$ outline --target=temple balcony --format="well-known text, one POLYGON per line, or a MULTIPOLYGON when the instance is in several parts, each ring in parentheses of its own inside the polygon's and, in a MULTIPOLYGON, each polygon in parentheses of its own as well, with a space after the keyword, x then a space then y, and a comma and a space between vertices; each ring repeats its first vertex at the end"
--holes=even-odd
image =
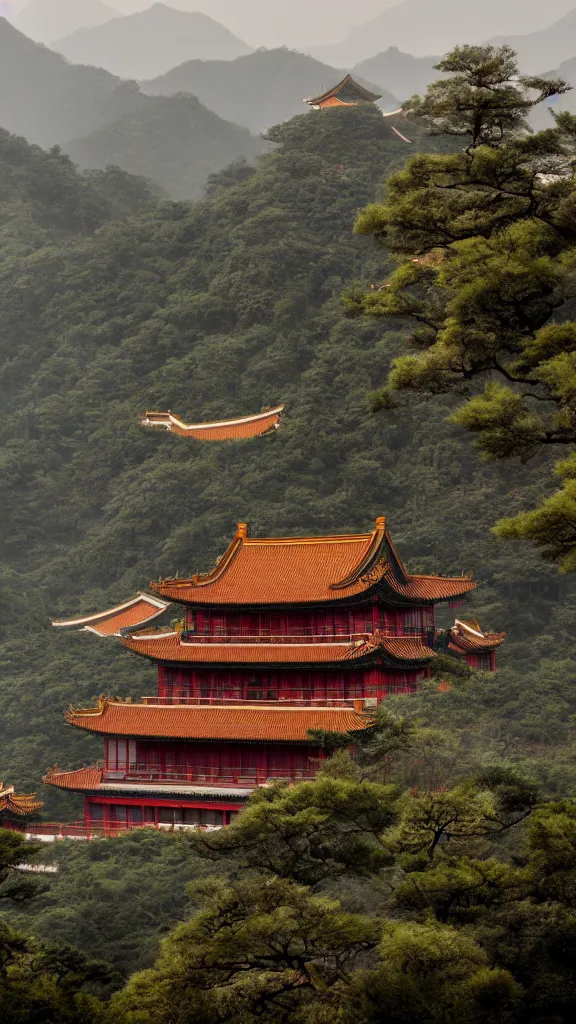
POLYGON ((226 826, 222 824, 211 824, 175 822, 136 822, 93 819, 64 823, 55 822, 23 823, 0 819, 0 828, 21 833, 28 839, 48 843, 66 839, 89 840, 114 837, 126 832, 150 828, 164 832, 193 831, 201 831, 205 832, 218 831, 226 826))
POLYGON ((303 698, 281 697, 273 697, 257 699, 238 697, 226 698, 218 695, 200 696, 182 696, 177 694, 166 696, 146 696, 141 699, 144 704, 160 706, 173 705, 200 706, 234 706, 255 708, 260 707, 276 707, 284 705, 288 707, 347 708, 360 712, 376 706, 378 698, 366 695, 348 698, 336 697, 307 697, 303 698))
POLYGON ((133 763, 124 768, 103 768, 102 783, 132 783, 140 785, 150 783, 155 786, 164 787, 171 785, 196 785, 219 788, 235 787, 254 789, 272 784, 277 781, 286 781, 294 783, 313 779, 319 768, 318 763, 313 767, 304 769, 278 768, 267 769, 242 767, 214 768, 198 765, 182 765, 172 770, 145 763, 133 763))
MULTIPOLYGON (((328 630, 322 632, 312 627, 303 626, 292 630, 289 635, 280 634, 264 627, 257 635, 250 629, 231 631, 225 627, 209 627, 205 630, 186 629, 181 633, 182 642, 203 644, 229 642, 262 643, 274 639, 282 644, 301 643, 304 636, 311 643, 325 643, 330 640, 336 642, 353 641, 354 635, 348 633, 336 634, 328 630)), ((411 638, 418 637, 431 647, 435 643, 436 631, 434 627, 421 625, 411 626, 401 625, 383 625, 378 627, 378 631, 383 637, 398 638, 411 638)), ((373 632, 371 626, 367 632, 373 632)))

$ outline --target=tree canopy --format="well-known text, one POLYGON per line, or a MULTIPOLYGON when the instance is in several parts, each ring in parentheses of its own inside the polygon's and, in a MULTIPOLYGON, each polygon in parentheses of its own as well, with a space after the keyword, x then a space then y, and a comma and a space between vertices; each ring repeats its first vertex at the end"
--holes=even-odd
POLYGON ((576 121, 569 113, 556 113, 554 127, 534 134, 529 131, 529 114, 536 105, 569 88, 560 80, 519 77, 515 54, 507 47, 458 47, 436 67, 449 75, 430 86, 425 96, 405 103, 405 115, 427 126, 432 133, 460 138, 466 145, 447 155, 420 154, 389 179, 385 203, 369 205, 358 217, 356 232, 374 236, 397 256, 397 267, 382 284, 365 295, 352 293, 347 300, 350 312, 405 320, 411 327, 408 341, 417 352, 395 359, 387 386, 377 397, 376 406, 390 406, 395 391, 464 398, 452 408, 451 421, 475 433, 477 446, 485 458, 531 460, 547 449, 564 453, 554 468, 565 481, 561 490, 543 498, 536 509, 504 518, 496 528, 500 536, 534 540, 545 556, 567 570, 576 567, 576 511, 574 483, 576 468, 570 448, 576 440, 573 400, 576 327, 572 320, 574 293, 572 266, 574 260, 576 187, 572 169, 576 121))

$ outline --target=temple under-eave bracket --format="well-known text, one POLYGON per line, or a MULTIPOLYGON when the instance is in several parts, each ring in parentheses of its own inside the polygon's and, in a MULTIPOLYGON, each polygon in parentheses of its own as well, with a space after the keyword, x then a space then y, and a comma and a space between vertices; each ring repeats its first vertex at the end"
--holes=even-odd
POLYGON ((237 419, 208 423, 186 424, 170 411, 164 412, 146 412, 141 424, 146 427, 161 427, 172 433, 201 440, 208 441, 240 440, 260 436, 279 427, 281 417, 284 411, 284 405, 272 408, 255 415, 237 419))

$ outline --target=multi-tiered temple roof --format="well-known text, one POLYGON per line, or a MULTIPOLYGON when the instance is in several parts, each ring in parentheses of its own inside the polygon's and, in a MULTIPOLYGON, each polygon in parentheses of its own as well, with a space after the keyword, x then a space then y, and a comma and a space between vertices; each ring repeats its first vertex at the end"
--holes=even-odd
POLYGON ((477 585, 470 577, 409 573, 391 541, 385 518, 379 516, 371 533, 309 537, 250 538, 243 523, 212 571, 190 577, 163 580, 151 586, 156 596, 142 594, 105 612, 55 623, 59 627, 84 628, 103 636, 118 636, 128 650, 158 664, 157 694, 138 701, 101 698, 93 708, 71 709, 65 718, 72 727, 103 737, 103 763, 67 772, 56 766, 47 772, 44 781, 59 788, 84 793, 86 830, 113 834, 122 829, 149 825, 160 828, 218 828, 230 825, 248 797, 260 786, 313 779, 328 752, 323 738, 326 733, 340 733, 352 745, 375 721, 376 707, 391 693, 415 693, 421 679, 429 675, 436 648, 464 656, 472 668, 494 668, 494 648, 502 642, 503 634, 483 634, 477 625, 458 621, 452 630, 437 633, 434 623, 434 604, 444 601, 457 602, 477 585), (160 617, 174 600, 182 606, 176 625, 159 626, 160 617))
POLYGON ((378 517, 373 533, 325 537, 249 538, 246 524, 239 524, 237 532, 227 550, 211 572, 186 579, 170 579, 150 584, 153 590, 167 600, 200 605, 278 605, 344 601, 378 592, 402 603, 426 602, 431 603, 459 598, 477 586, 470 576, 457 577, 410 574, 397 554, 387 530, 385 517, 378 517))

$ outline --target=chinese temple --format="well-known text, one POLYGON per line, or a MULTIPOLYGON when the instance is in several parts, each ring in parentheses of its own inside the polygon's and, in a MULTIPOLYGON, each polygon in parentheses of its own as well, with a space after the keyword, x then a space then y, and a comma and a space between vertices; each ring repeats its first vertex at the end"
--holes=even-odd
POLYGON ((348 73, 337 85, 318 96, 306 99, 303 101, 313 109, 324 109, 343 106, 355 106, 361 103, 372 103, 381 98, 380 94, 374 93, 365 88, 353 79, 348 73))
POLYGON ((28 818, 34 815, 44 806, 43 802, 36 800, 36 793, 25 795, 17 795, 13 786, 8 786, 0 782, 0 820, 4 819, 3 824, 9 827, 11 818, 28 818))
POLYGON ((148 427, 159 427, 177 435, 194 438, 198 440, 209 441, 241 440, 261 436, 278 428, 285 407, 281 405, 273 409, 268 409, 261 413, 252 416, 236 419, 209 423, 187 424, 170 412, 146 412, 142 421, 142 425, 148 427))
MULTIPOLYGON (((392 543, 384 517, 379 517, 371 533, 320 537, 252 538, 246 524, 239 524, 231 544, 209 573, 151 583, 152 596, 143 594, 102 614, 56 623, 118 638, 126 649, 157 666, 157 692, 136 702, 102 696, 94 707, 68 710, 67 721, 73 727, 103 737, 104 761, 75 771, 49 770, 44 782, 85 795, 85 827, 109 832, 147 824, 167 828, 192 827, 217 828, 227 825, 255 789, 280 779, 291 784, 313 778, 325 755, 321 740, 322 733, 343 733, 353 738, 370 725, 375 708, 390 694, 414 692, 436 656, 435 606, 441 602, 458 603, 477 585, 470 577, 410 574, 392 543), (178 626, 157 626, 152 620, 170 604, 178 626)), ((461 623, 450 643, 469 643, 467 626, 461 637, 461 623)), ((482 635, 483 645, 497 644, 492 634, 482 635)))
POLYGON ((483 633, 477 621, 469 622, 456 619, 454 626, 449 630, 439 635, 437 639, 437 650, 443 650, 449 654, 463 657, 470 668, 482 671, 495 671, 496 665, 496 649, 505 641, 506 633, 483 633))

